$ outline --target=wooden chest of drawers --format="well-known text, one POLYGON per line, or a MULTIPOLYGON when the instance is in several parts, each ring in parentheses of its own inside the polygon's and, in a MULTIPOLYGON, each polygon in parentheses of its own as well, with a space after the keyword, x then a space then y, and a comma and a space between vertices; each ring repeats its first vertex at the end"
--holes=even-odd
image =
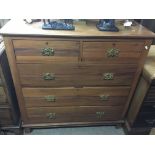
POLYGON ((17 100, 13 83, 13 80, 12 80, 10 71, 9 66, 7 59, 6 52, 5 54, 4 43, 0 44, 0 130, 13 131, 16 133, 19 133, 20 123, 20 117, 18 105, 17 100))
POLYGON ((15 23, 11 20, 1 31, 4 37, 8 57, 17 94, 24 127, 41 127, 67 125, 93 125, 109 123, 119 123, 123 121, 138 80, 146 56, 152 41, 154 34, 143 27, 138 25, 131 30, 122 30, 119 32, 101 32, 96 29, 95 25, 88 25, 82 26, 78 23, 74 25, 78 28, 74 31, 47 31, 39 29, 40 23, 31 26, 26 25, 20 20, 20 31, 11 28, 15 23))

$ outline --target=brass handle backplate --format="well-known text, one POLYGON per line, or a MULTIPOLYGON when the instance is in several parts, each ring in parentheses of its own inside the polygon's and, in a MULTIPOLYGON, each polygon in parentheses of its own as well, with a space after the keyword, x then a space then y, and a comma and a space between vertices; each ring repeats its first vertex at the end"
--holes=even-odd
POLYGON ((104 73, 103 75, 103 79, 106 80, 113 80, 114 78, 114 73, 104 73))
POLYGON ((119 54, 119 50, 115 48, 110 48, 112 49, 108 49, 106 55, 107 53, 107 57, 118 57, 119 54))
POLYGON ((102 112, 96 112, 97 119, 98 118, 102 118, 102 116, 106 113, 102 112))
POLYGON ((54 52, 55 53, 53 48, 43 48, 42 51, 42 55, 45 56, 54 56, 54 52))
POLYGON ((46 80, 55 80, 55 78, 54 73, 46 73, 43 75, 43 79, 46 80))
POLYGON ((46 116, 48 119, 56 119, 56 113, 47 113, 46 116))
POLYGON ((109 95, 100 95, 100 99, 103 101, 107 101, 109 99, 109 95))
POLYGON ((46 96, 44 97, 47 102, 55 102, 56 101, 56 97, 51 95, 46 96))

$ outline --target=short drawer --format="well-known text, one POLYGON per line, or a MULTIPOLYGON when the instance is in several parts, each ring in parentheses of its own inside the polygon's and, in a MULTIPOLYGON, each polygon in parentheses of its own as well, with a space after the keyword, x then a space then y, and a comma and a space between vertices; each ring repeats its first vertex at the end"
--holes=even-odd
POLYGON ((53 107, 72 106, 109 106, 114 105, 116 106, 125 105, 130 89, 129 87, 105 87, 101 88, 24 88, 22 89, 26 107, 45 107, 49 106, 53 107))
POLYGON ((79 48, 80 46, 78 41, 74 41, 48 40, 13 40, 13 43, 16 57, 17 61, 22 63, 27 61, 29 62, 46 61, 44 62, 51 61, 70 61, 68 60, 78 61, 79 53, 80 55, 80 50, 79 48))
POLYGON ((121 63, 128 63, 126 64, 133 63, 138 63, 141 53, 144 49, 144 41, 130 41, 112 42, 108 42, 104 41, 106 42, 84 42, 83 45, 83 59, 86 61, 101 61, 104 63, 110 62, 121 63))
POLYGON ((12 117, 11 116, 11 112, 9 108, 0 108, 0 125, 9 125, 13 123, 12 117))
POLYGON ((116 86, 120 85, 124 86, 131 85, 132 82, 137 69, 137 65, 125 65, 115 64, 111 65, 95 64, 80 64, 82 65, 67 63, 61 64, 52 63, 54 64, 17 64, 18 68, 20 77, 20 79, 22 86, 31 87, 37 86, 40 87, 44 86, 47 87, 68 87, 72 86, 76 87, 89 86, 116 86))
POLYGON ((56 123, 75 122, 93 122, 112 121, 116 121, 121 120, 123 108, 122 106, 113 106, 115 107, 108 106, 110 107, 95 106, 91 107, 87 106, 83 107, 81 106, 79 107, 51 107, 33 108, 27 108, 27 112, 30 124, 31 123, 56 123))

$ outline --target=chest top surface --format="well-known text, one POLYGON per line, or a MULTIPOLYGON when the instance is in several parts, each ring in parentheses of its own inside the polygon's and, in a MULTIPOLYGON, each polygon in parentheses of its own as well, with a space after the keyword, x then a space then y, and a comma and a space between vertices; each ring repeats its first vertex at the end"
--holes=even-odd
POLYGON ((4 36, 38 36, 64 37, 90 37, 109 38, 113 37, 114 38, 155 38, 155 34, 144 27, 142 25, 136 24, 130 28, 129 29, 125 29, 120 22, 117 22, 116 20, 116 25, 119 29, 119 32, 107 32, 99 31, 96 27, 96 22, 91 22, 86 24, 85 22, 74 22, 75 27, 75 31, 57 30, 43 30, 42 27, 43 22, 40 22, 32 24, 24 24, 26 23, 22 20, 11 20, 0 30, 0 34, 1 34, 4 36))

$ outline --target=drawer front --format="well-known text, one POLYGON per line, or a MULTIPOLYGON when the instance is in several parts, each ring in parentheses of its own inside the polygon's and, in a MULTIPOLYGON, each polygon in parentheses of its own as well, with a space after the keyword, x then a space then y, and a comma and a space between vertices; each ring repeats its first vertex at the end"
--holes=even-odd
POLYGON ((144 42, 142 41, 134 41, 136 42, 131 41, 129 42, 124 41, 120 42, 84 42, 83 45, 83 59, 86 61, 101 61, 104 63, 109 62, 126 63, 138 63, 141 53, 144 49, 144 42))
POLYGON ((113 65, 91 64, 83 64, 79 65, 75 64, 65 63, 63 64, 18 64, 18 68, 21 82, 22 86, 26 86, 31 87, 38 86, 43 87, 41 86, 50 87, 68 87, 73 86, 77 87, 82 86, 101 86, 122 85, 126 86, 127 85, 131 85, 133 79, 136 71, 137 67, 136 65, 113 65))
POLYGON ((80 46, 79 42, 75 41, 58 41, 40 40, 13 40, 13 43, 16 57, 17 61, 23 62, 26 61, 65 61, 71 60, 78 61, 78 59, 80 52, 79 48, 80 46))
POLYGON ((9 125, 13 123, 13 121, 11 117, 11 112, 9 108, 0 108, 0 125, 9 125))
POLYGON ((101 106, 87 107, 88 106, 84 107, 51 107, 33 108, 27 108, 27 112, 30 124, 31 123, 49 123, 47 122, 56 123, 75 122, 93 122, 112 121, 116 121, 121 120, 121 116, 123 109, 123 107, 119 106, 110 107, 110 106, 105 107, 101 106))
POLYGON ((26 107, 42 107, 49 106, 53 107, 72 106, 108 106, 115 105, 119 106, 120 105, 124 105, 126 102, 130 89, 129 87, 105 87, 101 88, 52 88, 25 88, 22 89, 24 97, 26 107))

